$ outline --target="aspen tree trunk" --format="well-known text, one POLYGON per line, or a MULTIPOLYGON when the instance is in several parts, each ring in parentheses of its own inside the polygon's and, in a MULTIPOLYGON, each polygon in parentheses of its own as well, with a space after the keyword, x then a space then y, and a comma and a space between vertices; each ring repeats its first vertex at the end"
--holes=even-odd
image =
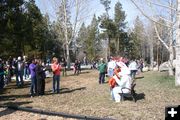
POLYGON ((69 47, 68 33, 67 19, 67 15, 66 6, 66 0, 63 0, 64 5, 63 3, 64 7, 63 5, 64 12, 63 10, 64 13, 64 17, 65 21, 64 26, 65 24, 64 28, 65 26, 65 41, 66 45, 65 43, 66 49, 66 57, 68 69, 70 69, 70 60, 69 47))
MULTIPOLYGON (((169 66, 169 75, 172 76, 174 75, 173 68, 173 61, 174 57, 173 46, 173 24, 169 25, 172 27, 170 31, 170 38, 169 51, 170 52, 169 57, 169 62, 168 60, 169 66)), ((173 22, 173 11, 171 8, 171 13, 170 17, 172 24, 173 22)), ((173 1, 171 0, 169 0, 170 6, 171 7, 173 7, 173 1)))
POLYGON ((177 9, 177 21, 176 36, 176 65, 175 70, 176 68, 175 79, 175 84, 176 86, 180 86, 180 0, 177 0, 177 6, 178 4, 177 9))
POLYGON ((150 59, 151 69, 153 69, 154 65, 154 57, 153 48, 153 44, 151 40, 149 44, 150 44, 150 59))

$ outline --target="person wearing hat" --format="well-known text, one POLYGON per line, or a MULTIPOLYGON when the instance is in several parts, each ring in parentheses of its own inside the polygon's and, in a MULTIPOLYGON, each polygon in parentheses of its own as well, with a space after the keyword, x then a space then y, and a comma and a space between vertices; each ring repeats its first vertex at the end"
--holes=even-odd
MULTIPOLYGON (((115 80, 117 84, 113 89, 112 91, 115 101, 116 102, 120 102, 121 97, 120 97, 119 93, 121 93, 121 91, 122 93, 121 88, 125 87, 130 89, 131 87, 132 81, 130 75, 130 71, 129 69, 124 63, 120 62, 118 63, 117 63, 121 68, 121 72, 118 73, 118 76, 114 75, 116 76, 113 76, 113 77, 115 80)), ((131 92, 127 89, 125 89, 124 88, 123 93, 127 93, 131 92)))
POLYGON ((23 76, 24 68, 24 64, 22 60, 21 61, 21 57, 18 57, 18 59, 16 63, 15 70, 16 68, 16 84, 19 88, 19 86, 23 86, 24 85, 23 76), (19 80, 20 77, 20 82, 19 80))

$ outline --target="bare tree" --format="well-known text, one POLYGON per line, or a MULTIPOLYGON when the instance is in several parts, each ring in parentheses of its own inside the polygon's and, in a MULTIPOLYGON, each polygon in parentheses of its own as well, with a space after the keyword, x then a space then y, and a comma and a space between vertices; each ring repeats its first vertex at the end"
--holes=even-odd
POLYGON ((176 26, 177 24, 176 29, 176 68, 175 79, 176 81, 175 82, 176 86, 180 86, 180 0, 177 0, 177 20, 176 18, 177 23, 176 26))
MULTIPOLYGON (((169 58, 169 75, 173 75, 173 71, 172 62, 174 58, 173 45, 174 40, 173 37, 174 33, 174 29, 173 29, 176 23, 176 21, 179 22, 178 19, 179 21, 179 15, 178 17, 179 10, 178 10, 177 14, 175 10, 176 10, 176 4, 172 4, 175 3, 171 0, 167 1, 168 5, 167 4, 163 4, 158 1, 160 3, 156 3, 152 0, 146 0, 146 2, 148 2, 151 6, 152 9, 152 5, 155 5, 159 7, 160 7, 168 9, 165 11, 169 11, 169 15, 168 12, 166 15, 168 14, 169 16, 169 20, 168 18, 161 17, 161 19, 165 20, 168 24, 162 24, 161 22, 155 21, 157 20, 153 17, 148 16, 137 4, 138 3, 134 1, 136 0, 131 0, 135 6, 139 9, 142 14, 150 20, 154 22, 154 27, 158 38, 161 43, 166 47, 169 52, 170 57, 169 58), (157 24, 159 24, 165 26, 169 29, 169 34, 170 40, 169 45, 165 43, 163 39, 160 37, 159 32, 157 28, 157 24), (177 19, 175 20, 174 21, 175 15, 177 15, 177 19)), ((180 26, 176 26, 176 46, 175 46, 176 48, 176 75, 175 73, 176 77, 176 85, 180 85, 180 67, 177 66, 179 66, 177 60, 178 62, 178 53, 179 51, 177 50, 178 48, 178 40, 179 38, 177 36, 178 35, 180 31, 178 31, 179 27, 180 26)), ((180 5, 179 2, 179 0, 177 0, 178 5, 180 5)), ((180 6, 177 7, 178 9, 180 6)), ((158 13, 157 11, 156 13, 158 13)))
MULTIPOLYGON (((88 12, 89 12, 88 7, 87 8, 89 0, 60 0, 62 1, 57 0, 53 0, 54 4, 56 4, 55 8, 54 6, 55 11, 58 11, 57 14, 56 28, 59 38, 59 40, 63 42, 64 53, 64 57, 66 58, 69 69, 70 67, 70 51, 72 44, 73 41, 74 43, 77 36, 77 34, 81 25, 90 15, 88 12)), ((75 44, 74 44, 75 46, 77 45, 75 44)))

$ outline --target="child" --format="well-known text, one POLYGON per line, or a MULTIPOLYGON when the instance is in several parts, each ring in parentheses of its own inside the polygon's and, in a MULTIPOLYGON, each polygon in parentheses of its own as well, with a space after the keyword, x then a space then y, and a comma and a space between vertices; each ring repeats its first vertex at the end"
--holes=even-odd
POLYGON ((108 82, 110 86, 110 92, 113 100, 114 98, 112 91, 112 90, 116 85, 117 84, 114 78, 114 77, 118 77, 116 78, 120 79, 120 76, 117 74, 122 71, 121 70, 119 66, 117 66, 114 70, 114 76, 110 78, 108 82))

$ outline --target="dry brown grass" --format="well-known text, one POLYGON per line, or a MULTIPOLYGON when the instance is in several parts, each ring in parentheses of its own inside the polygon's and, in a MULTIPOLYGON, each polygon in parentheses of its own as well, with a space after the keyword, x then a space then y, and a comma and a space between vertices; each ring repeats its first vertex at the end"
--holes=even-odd
MULTIPOLYGON (((116 103, 112 101, 110 96, 108 84, 98 85, 98 72, 93 70, 89 70, 85 71, 81 71, 84 72, 78 76, 73 76, 71 72, 67 73, 71 76, 63 77, 61 79, 61 94, 52 94, 50 90, 52 88, 52 84, 51 79, 46 79, 46 95, 41 97, 36 97, 30 98, 28 94, 29 94, 29 87, 24 88, 20 89, 16 89, 16 87, 12 86, 14 83, 7 87, 3 94, 1 94, 1 101, 0 99, 1 104, 19 104, 20 106, 31 107, 38 109, 41 109, 51 111, 61 112, 91 116, 103 117, 107 117, 121 120, 135 120, 147 120, 151 119, 153 120, 164 119, 165 113, 165 106, 172 105, 176 105, 180 104, 180 89, 174 87, 173 78, 167 77, 166 73, 148 72, 143 74, 144 78, 136 80, 137 85, 135 88, 136 92, 138 95, 138 99, 136 103, 130 100, 127 100, 120 103, 116 103), (145 99, 143 99, 143 95, 145 95, 145 99)), ((11 112, 13 113, 7 115, 10 116, 15 113, 11 112)), ((47 117, 46 115, 45 119, 52 119, 47 117)))

